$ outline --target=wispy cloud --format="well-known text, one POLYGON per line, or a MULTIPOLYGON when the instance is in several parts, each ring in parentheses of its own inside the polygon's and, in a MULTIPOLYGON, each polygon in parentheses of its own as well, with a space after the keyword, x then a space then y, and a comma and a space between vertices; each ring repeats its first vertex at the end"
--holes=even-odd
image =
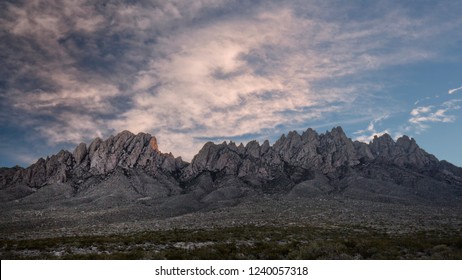
MULTIPOLYGON (((403 47, 392 53, 369 53, 370 50, 379 50, 385 41, 397 36, 393 27, 383 28, 383 22, 374 20, 373 26, 328 22, 322 19, 300 17, 289 7, 256 11, 249 12, 246 18, 235 15, 225 20, 209 25, 185 29, 172 36, 163 39, 157 46, 164 58, 152 57, 147 67, 138 73, 135 88, 139 91, 134 96, 134 106, 110 124, 119 129, 129 126, 136 131, 144 131, 156 127, 159 134, 175 139, 186 132, 194 137, 189 145, 195 145, 196 149, 175 144, 165 148, 177 151, 187 157, 197 149, 201 142, 193 143, 195 138, 207 137, 211 138, 224 135, 232 137, 258 132, 281 125, 298 126, 302 123, 320 119, 328 114, 345 110, 362 92, 350 89, 355 87, 349 86, 340 91, 333 88, 329 90, 314 88, 316 82, 360 73, 364 71, 422 59, 429 55, 427 51, 403 47), (346 28, 349 32, 343 32, 342 28, 346 28)), ((411 28, 415 23, 403 22, 402 29, 411 28)))
POLYGON ((378 117, 371 121, 366 129, 356 131, 352 134, 356 135, 355 140, 362 142, 371 142, 375 135, 376 136, 380 136, 386 133, 391 133, 386 129, 381 131, 377 131, 376 126, 376 125, 389 118, 389 115, 384 115, 378 117))
POLYGON ((448 92, 448 94, 452 94, 458 91, 462 90, 462 86, 458 88, 450 89, 448 92))
MULTIPOLYGON (((1 108, 6 122, 14 122, 38 132, 52 145, 60 143, 77 143, 98 136, 104 137, 121 130, 142 131, 156 134, 162 151, 171 151, 190 159, 205 138, 238 138, 255 132, 268 137, 275 127, 301 127, 314 121, 329 122, 328 116, 356 112, 355 118, 370 118, 377 114, 363 107, 374 94, 373 84, 356 79, 352 82, 341 82, 342 79, 356 77, 389 67, 431 59, 438 56, 438 48, 424 47, 426 42, 445 42, 436 39, 456 28, 450 24, 427 28, 432 17, 416 17, 405 10, 383 3, 345 5, 336 2, 312 1, 244 1, 205 0, 199 1, 52 1, 36 0, 18 4, 6 3, 0 14, 0 52, 4 61, 0 67, 0 91, 5 101, 1 108), (19 121, 11 116, 21 116, 19 121)), ((445 120, 449 111, 431 111, 427 112, 418 111, 411 123, 423 125, 432 119, 445 120)), ((367 130, 357 131, 358 139, 367 140, 375 132, 380 118, 371 122, 367 130)))
POLYGON ((462 108, 458 103, 462 102, 462 99, 454 99, 445 102, 440 105, 436 106, 436 105, 425 106, 414 108, 410 113, 411 117, 408 122, 415 128, 417 133, 421 132, 429 128, 431 123, 451 123, 456 120, 456 116, 450 113, 454 111, 462 108))

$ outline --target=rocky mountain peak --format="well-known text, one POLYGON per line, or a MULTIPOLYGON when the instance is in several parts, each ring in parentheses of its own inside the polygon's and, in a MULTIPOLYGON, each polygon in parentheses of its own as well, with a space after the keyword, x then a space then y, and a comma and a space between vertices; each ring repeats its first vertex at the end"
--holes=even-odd
POLYGON ((23 170, 18 170, 14 181, 17 183, 24 183, 29 186, 36 187, 55 182, 64 182, 72 178, 76 179, 111 172, 117 168, 121 168, 130 169, 137 168, 146 170, 151 173, 162 172, 174 172, 186 164, 179 158, 175 159, 172 154, 161 154, 158 148, 157 139, 149 134, 145 133, 139 133, 136 135, 128 131, 124 131, 104 140, 98 137, 93 140, 88 147, 85 143, 79 144, 72 153, 65 151, 61 151, 57 154, 45 159, 41 159, 34 164, 23 170))
POLYGON ((152 149, 156 151, 160 151, 158 149, 157 139, 153 136, 152 136, 149 142, 149 144, 152 149))
POLYGON ((369 145, 371 151, 376 159, 383 162, 392 163, 401 166, 413 166, 417 168, 422 168, 437 164, 438 160, 434 156, 429 154, 419 147, 414 139, 412 139, 405 135, 394 141, 389 134, 386 133, 379 137, 375 136, 373 140, 369 145))
POLYGON ((398 146, 402 148, 406 151, 411 152, 409 151, 414 151, 417 149, 419 149, 419 147, 416 143, 416 142, 413 138, 411 139, 407 136, 405 135, 397 139, 396 144, 398 146))
POLYGON ((379 136, 375 134, 371 144, 371 148, 378 150, 379 150, 382 148, 387 148, 393 146, 394 146, 395 143, 393 139, 388 133, 385 133, 379 136))
POLYGON ((234 145, 216 144, 208 141, 194 159, 186 174, 185 178, 191 178, 205 171, 216 172, 222 172, 242 177, 249 176, 258 170, 259 174, 267 174, 263 177, 269 180, 276 173, 289 166, 315 171, 320 171, 325 174, 335 172, 340 166, 348 166, 353 167, 365 162, 378 162, 395 164, 401 166, 412 166, 416 168, 422 168, 437 162, 436 158, 418 147, 414 139, 404 136, 398 139, 396 143, 388 134, 374 137, 373 141, 369 144, 353 141, 347 136, 341 127, 336 127, 319 136, 313 129, 308 129, 300 135, 297 131, 292 131, 282 135, 272 147, 267 140, 261 145, 256 141, 249 141, 245 147, 241 144, 238 148, 234 145))
POLYGON ((247 154, 255 158, 259 158, 260 156, 260 147, 259 143, 255 140, 251 140, 253 141, 249 141, 246 146, 246 154, 247 154))
MULTIPOLYGON (((369 143, 353 141, 347 137, 342 128, 338 127, 321 135, 310 129, 302 133, 294 131, 282 136, 273 146, 268 140, 261 143, 254 141, 237 145, 233 142, 217 144, 210 142, 205 144, 190 164, 159 151, 156 138, 146 133, 135 134, 125 131, 105 139, 96 138, 89 144, 81 143, 71 152, 63 150, 56 154, 39 160, 27 168, 0 168, 0 202, 4 222, 1 226, 8 236, 11 226, 23 237, 23 230, 53 232, 62 236, 64 228, 83 222, 85 227, 75 232, 81 233, 99 223, 101 227, 113 225, 126 231, 137 219, 140 225, 156 226, 165 221, 175 227, 182 218, 188 228, 196 219, 209 226, 215 226, 217 221, 229 219, 229 212, 237 210, 233 223, 252 217, 252 225, 262 217, 272 225, 276 219, 289 219, 304 221, 311 220, 316 224, 323 223, 330 214, 339 220, 350 219, 356 224, 365 222, 365 213, 372 213, 369 219, 383 223, 377 214, 382 210, 387 217, 393 217, 392 227, 402 223, 401 218, 412 214, 408 219, 422 221, 412 213, 421 213, 421 208, 437 214, 438 219, 449 221, 460 214, 444 207, 451 205, 459 211, 462 199, 462 169, 444 161, 439 161, 419 147, 414 139, 404 136, 394 141, 388 134, 377 137, 369 143), (396 215, 396 206, 404 211, 402 215, 396 215), (47 222, 53 227, 42 227, 47 222), (412 208, 418 204, 425 207, 412 208), (450 216, 440 216, 443 212, 450 216), (174 220, 163 220, 170 217, 174 220)), ((454 220, 454 228, 461 224, 458 220, 454 220)))
POLYGON ((22 183, 32 187, 38 187, 55 182, 77 181, 83 178, 110 173, 119 168, 130 170, 143 170, 153 176, 157 174, 175 174, 183 181, 190 181, 205 172, 244 179, 260 185, 273 180, 292 180, 309 173, 319 173, 328 174, 335 173, 341 168, 358 166, 367 163, 391 164, 417 170, 427 170, 435 166, 442 166, 451 174, 459 174, 458 169, 447 164, 440 164, 437 159, 420 148, 415 141, 407 136, 400 137, 396 142, 387 134, 375 137, 369 144, 353 141, 347 136, 341 127, 337 127, 321 135, 309 128, 300 135, 296 130, 283 135, 271 146, 267 140, 261 145, 256 141, 249 141, 245 146, 241 143, 237 146, 234 142, 218 144, 207 142, 189 164, 170 154, 164 154, 159 151, 156 137, 146 133, 134 134, 126 130, 105 140, 97 138, 88 145, 81 143, 71 152, 63 151, 46 159, 41 159, 26 169, 19 169, 12 172, 5 172, 9 177, 2 178, 2 182, 15 183, 22 183))
POLYGON ((327 134, 329 134, 330 133, 333 137, 334 138, 340 139, 347 138, 346 135, 343 130, 342 127, 338 126, 336 127, 334 127, 331 131, 326 133, 327 134))
POLYGON ((305 143, 306 142, 312 142, 319 138, 317 132, 310 128, 309 128, 304 132, 302 133, 302 137, 305 143))
POLYGON ((79 165, 84 159, 87 154, 87 148, 85 143, 81 143, 74 149, 73 156, 77 165, 79 165))

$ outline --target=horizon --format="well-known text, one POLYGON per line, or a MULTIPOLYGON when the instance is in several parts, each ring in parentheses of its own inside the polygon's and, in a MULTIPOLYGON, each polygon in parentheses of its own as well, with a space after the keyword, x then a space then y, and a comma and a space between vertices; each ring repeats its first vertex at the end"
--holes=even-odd
MULTIPOLYGON (((280 137, 273 141, 267 139, 260 141, 254 139, 246 142, 236 142, 232 140, 225 140, 221 142, 213 142, 216 146, 224 143, 228 145, 233 143, 237 146, 243 145, 246 146, 248 142, 256 141, 260 147, 264 141, 268 141, 271 148, 277 141, 283 137, 287 137, 290 133, 294 132, 298 135, 301 136, 307 131, 311 129, 320 136, 330 133, 335 129, 341 128, 343 132, 343 129, 340 125, 336 127, 332 127, 330 131, 328 129, 324 132, 319 132, 311 128, 306 129, 301 132, 295 130, 284 133, 280 135, 280 137)), ((97 137, 88 143, 84 143, 88 148, 92 142, 98 139, 105 141, 112 137, 114 137, 125 132, 128 132, 135 136, 136 134, 128 130, 124 130, 114 135, 111 135, 107 138, 103 138, 97 137)), ((361 141, 352 139, 348 134, 344 132, 347 138, 354 142, 358 141, 369 145, 373 142, 376 137, 380 138, 386 135, 390 137, 392 136, 387 133, 384 133, 380 135, 374 135, 372 140, 368 142, 361 141)), ((172 154, 176 158, 181 158, 185 162, 189 164, 192 162, 193 158, 186 160, 180 155, 176 155, 169 151, 163 151, 160 147, 157 151, 163 154, 172 154)), ((413 137, 410 137, 406 135, 404 135, 392 140, 396 143, 398 139, 405 137, 412 141, 416 141, 417 145, 426 152, 413 137)), ((158 143, 158 139, 155 135, 151 135, 148 133, 140 132, 137 134, 147 134, 156 139, 156 144, 158 143)), ((38 160, 48 158, 53 155, 48 155, 45 157, 40 157, 33 163, 31 165, 36 163, 38 160)), ((26 168, 30 166, 25 166, 16 165, 9 168, 17 167, 26 168)), ((200 151, 200 149, 196 151, 193 157, 195 157, 200 151)), ((205 146, 207 142, 204 142, 201 149, 205 146)), ((75 148, 67 151, 72 153, 75 148)), ((445 159, 438 159, 439 161, 443 161, 445 159)), ((4 168, 6 166, 0 166, 0 168, 4 168)), ((456 166, 458 166, 450 162, 448 162, 456 166)))
POLYGON ((251 140, 275 142, 282 134, 310 129, 325 131, 340 125, 349 138, 367 143, 376 135, 387 133, 395 140, 403 134, 415 139, 418 145, 428 153, 462 168, 462 75, 462 17, 462 1, 354 1, 286 0, 282 1, 212 0, 191 3, 173 0, 156 3, 146 0, 109 2, 65 0, 60 4, 45 0, 19 2, 7 1, 0 5, 0 50, 2 57, 0 68, 0 167, 28 166, 40 158, 55 154, 62 149, 71 151, 81 142, 88 143, 97 137, 105 139, 124 130, 149 133, 157 138, 161 151, 181 157, 189 162, 207 140, 216 143, 230 141, 246 143, 251 140))

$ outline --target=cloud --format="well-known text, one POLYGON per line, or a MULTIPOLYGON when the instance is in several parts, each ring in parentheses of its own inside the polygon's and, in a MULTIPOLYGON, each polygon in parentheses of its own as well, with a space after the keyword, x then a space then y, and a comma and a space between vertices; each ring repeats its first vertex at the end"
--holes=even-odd
POLYGON ((410 113, 412 116, 419 116, 419 115, 431 112, 433 108, 433 106, 428 106, 426 107, 418 107, 413 109, 410 113))
MULTIPOLYGON (((156 134, 165 135, 189 133, 194 139, 205 137, 211 138, 226 135, 230 138, 263 131, 278 126, 298 126, 306 122, 320 119, 328 114, 345 110, 348 105, 338 106, 333 104, 349 104, 359 97, 358 87, 345 87, 339 90, 331 86, 329 90, 315 88, 314 84, 320 81, 356 74, 371 69, 422 59, 422 51, 403 48, 394 53, 382 54, 365 54, 371 49, 379 49, 385 39, 376 38, 377 34, 394 37, 395 28, 384 30, 378 26, 381 22, 373 22, 378 25, 371 29, 367 26, 348 25, 348 32, 342 33, 340 23, 332 23, 317 19, 299 17, 291 8, 262 10, 257 10, 245 18, 235 16, 216 23, 182 30, 159 41, 157 48, 163 58, 151 57, 148 66, 137 74, 135 85, 134 106, 110 125, 119 129, 129 126, 136 131, 145 131, 155 127, 159 129, 156 134)), ((182 148, 177 144, 165 148, 177 151, 182 148)), ((181 150, 181 155, 189 152, 181 150)), ((403 23, 404 30, 407 24, 403 23)))
MULTIPOLYGON (((431 123, 451 123, 456 120, 456 116, 450 113, 461 108, 461 107, 458 103, 462 102, 462 99, 454 99, 445 102, 438 106, 433 105, 429 106, 425 106, 414 108, 410 113, 411 117, 408 121, 412 126, 418 133, 423 131, 429 128, 431 123)), ((410 126, 407 130, 411 130, 410 126)))
POLYGON ((371 142, 375 135, 376 136, 380 136, 386 133, 390 134, 389 130, 386 129, 379 132, 378 132, 376 128, 376 124, 380 124, 383 121, 389 118, 389 115, 383 115, 378 117, 371 121, 366 129, 356 131, 352 134, 357 135, 359 135, 355 137, 355 140, 362 142, 371 142))
POLYGON ((448 91, 448 94, 452 94, 460 90, 462 90, 462 87, 457 88, 451 89, 448 91))
MULTIPOLYGON (((0 14, 0 50, 4 62, 0 67, 1 116, 8 122, 28 128, 48 139, 49 145, 87 141, 96 136, 106 137, 110 134, 127 129, 133 132, 149 132, 157 136, 161 150, 190 159, 206 138, 235 139, 255 133, 268 139, 279 127, 304 127, 317 121, 330 123, 333 116, 347 116, 353 120, 368 118, 377 114, 378 108, 368 108, 380 85, 375 82, 366 82, 357 77, 389 67, 431 59, 438 56, 438 48, 424 47, 429 42, 445 42, 435 39, 446 35, 458 25, 436 25, 429 30, 428 25, 432 18, 411 16, 408 11, 382 3, 370 4, 366 7, 318 1, 239 1, 204 0, 200 1, 51 1, 37 0, 16 4, 6 3, 0 14)), ((414 124, 426 124, 432 112, 435 118, 444 119, 448 111, 420 111, 416 109, 414 124)), ((358 133, 363 140, 376 131, 375 126, 381 118, 371 121, 368 128, 358 133)))

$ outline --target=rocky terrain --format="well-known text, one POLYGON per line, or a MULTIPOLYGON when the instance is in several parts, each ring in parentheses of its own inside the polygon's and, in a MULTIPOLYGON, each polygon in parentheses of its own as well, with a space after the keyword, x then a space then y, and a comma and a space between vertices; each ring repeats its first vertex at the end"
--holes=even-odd
POLYGON ((267 226, 309 225, 319 227, 364 226, 385 232, 401 233, 423 230, 445 230, 459 233, 462 226, 462 169, 437 158, 421 149, 414 140, 404 136, 395 141, 387 134, 375 138, 368 144, 350 140, 339 126, 321 135, 310 128, 300 135, 294 131, 282 136, 273 145, 252 141, 245 145, 225 142, 221 144, 206 143, 190 163, 159 151, 155 137, 144 133, 135 134, 125 131, 105 140, 98 138, 88 145, 82 143, 72 152, 63 150, 26 168, 0 168, 0 230, 2 239, 23 239, 68 236, 123 234, 155 230, 223 228, 248 225, 267 226))

